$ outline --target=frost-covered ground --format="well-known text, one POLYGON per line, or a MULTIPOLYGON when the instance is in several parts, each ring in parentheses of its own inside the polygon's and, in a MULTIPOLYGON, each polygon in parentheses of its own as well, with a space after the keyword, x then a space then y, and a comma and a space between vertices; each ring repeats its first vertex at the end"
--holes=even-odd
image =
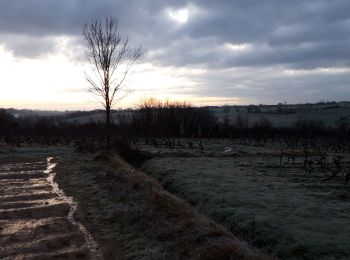
POLYGON ((277 147, 265 147, 242 145, 221 141, 203 143, 204 150, 194 149, 173 149, 145 146, 141 149, 158 156, 144 163, 143 168, 154 177, 160 181, 166 189, 180 196, 198 208, 200 212, 227 226, 233 231, 250 240, 257 246, 264 248, 285 259, 350 259, 350 184, 345 184, 340 180, 331 180, 323 183, 318 172, 311 174, 305 173, 300 163, 296 165, 279 166, 279 151, 277 147))
POLYGON ((96 154, 78 153, 66 147, 25 147, 18 149, 10 147, 1 147, 0 154, 1 185, 0 190, 3 194, 0 198, 0 259, 25 258, 56 259, 98 259, 95 254, 90 257, 90 253, 102 253, 105 259, 244 259, 249 260, 272 259, 251 247, 244 241, 238 239, 226 229, 196 211, 187 203, 164 190, 158 182, 144 173, 135 169, 122 160, 118 155, 100 152, 96 154), (86 237, 75 226, 77 222, 82 223, 99 245, 97 252, 95 243, 91 243, 90 236, 86 237), (78 206, 66 197, 62 192, 72 197, 78 206), (51 160, 56 166, 45 172, 46 167, 52 167, 51 160), (53 157, 47 162, 46 157, 53 157), (54 180, 59 186, 54 185, 54 180))
POLYGON ((71 152, 56 157, 56 181, 68 195, 73 197, 79 204, 81 221, 95 237, 101 246, 105 259, 225 259, 244 259, 249 260, 272 259, 251 248, 246 242, 239 240, 232 234, 222 227, 200 214, 185 202, 166 192, 158 182, 144 173, 135 169, 123 161, 116 154, 108 155, 103 153, 95 155, 71 152))

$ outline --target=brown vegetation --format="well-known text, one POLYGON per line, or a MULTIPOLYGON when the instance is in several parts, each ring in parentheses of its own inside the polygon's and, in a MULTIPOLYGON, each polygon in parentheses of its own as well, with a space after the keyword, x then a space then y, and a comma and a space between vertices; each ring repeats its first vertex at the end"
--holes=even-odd
MULTIPOLYGON (((259 254, 222 227, 198 213, 185 202, 165 191, 159 183, 142 172, 134 169, 116 155, 101 155, 94 158, 90 155, 80 155, 72 153, 68 156, 57 158, 57 180, 67 192, 75 197, 79 201, 84 217, 84 221, 100 241, 101 246, 108 245, 114 240, 118 240, 118 248, 122 251, 123 258, 127 259, 147 257, 154 259, 162 258, 171 259, 263 259, 259 254)), ((113 255, 110 246, 103 252, 113 255)), ((109 255, 104 256, 110 259, 109 255)))

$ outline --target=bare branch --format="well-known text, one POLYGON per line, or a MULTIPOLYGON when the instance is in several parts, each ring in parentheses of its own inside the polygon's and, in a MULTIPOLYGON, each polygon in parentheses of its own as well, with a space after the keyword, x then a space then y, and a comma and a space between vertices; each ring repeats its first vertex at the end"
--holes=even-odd
POLYGON ((109 145, 109 135, 110 111, 117 101, 125 97, 129 92, 117 99, 115 99, 116 94, 121 90, 123 86, 131 68, 142 55, 141 46, 132 51, 129 47, 129 39, 123 40, 122 39, 118 32, 119 26, 117 18, 110 17, 106 17, 104 21, 101 19, 93 19, 89 22, 85 22, 83 27, 82 34, 87 46, 85 54, 87 60, 92 67, 93 75, 89 76, 86 72, 85 77, 90 86, 88 90, 95 95, 101 98, 103 102, 101 102, 106 110, 107 136, 107 150, 109 145))

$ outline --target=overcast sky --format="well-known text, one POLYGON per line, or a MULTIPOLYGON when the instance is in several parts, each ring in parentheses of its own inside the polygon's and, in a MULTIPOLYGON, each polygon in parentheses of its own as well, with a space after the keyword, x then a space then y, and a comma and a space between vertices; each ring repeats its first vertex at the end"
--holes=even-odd
POLYGON ((0 0, 0 107, 24 107, 62 109, 90 109, 98 106, 94 97, 86 91, 87 84, 77 63, 84 47, 81 35, 82 27, 85 20, 111 15, 119 18, 121 35, 129 38, 131 45, 142 45, 144 55, 128 82, 128 87, 134 90, 119 106, 133 106, 143 98, 152 97, 188 100, 197 105, 216 104, 236 104, 294 102, 316 102, 322 100, 350 100, 350 0, 297 0, 289 1, 285 0, 177 1, 151 0, 118 1, 114 0, 0 0))

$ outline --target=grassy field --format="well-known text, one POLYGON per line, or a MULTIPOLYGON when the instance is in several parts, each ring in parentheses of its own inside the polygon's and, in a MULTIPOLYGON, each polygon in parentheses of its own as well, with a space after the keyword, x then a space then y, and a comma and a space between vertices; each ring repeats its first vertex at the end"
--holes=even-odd
MULTIPOLYGON (((53 169, 55 180, 66 195, 72 196, 79 206, 73 217, 84 225, 97 242, 105 259, 232 259, 244 259, 249 260, 274 259, 251 247, 246 241, 240 240, 225 228, 199 213, 186 202, 168 192, 153 178, 141 171, 135 169, 124 161, 117 155, 98 152, 97 154, 83 153, 78 153, 67 147, 62 148, 56 147, 26 147, 18 149, 9 147, 1 147, 0 152, 0 163, 7 164, 15 160, 21 161, 29 161, 38 157, 42 158, 51 157, 56 165, 53 169)), ((63 227, 55 225, 58 232, 63 231, 63 227)), ((9 189, 14 189, 10 185, 9 189)))
POLYGON ((272 259, 263 256, 244 242, 239 240, 224 228, 196 211, 185 202, 165 191, 158 182, 143 172, 134 169, 123 161, 117 156, 82 154, 68 152, 63 155, 57 156, 55 160, 57 164, 55 168, 56 175, 55 179, 66 193, 74 198, 79 204, 80 214, 78 218, 90 231, 101 246, 105 259, 252 259, 272 259))
POLYGON ((238 114, 249 119, 250 123, 259 120, 262 116, 266 118, 271 121, 273 126, 278 127, 286 127, 293 126, 298 119, 299 118, 318 120, 322 121, 325 125, 333 125, 340 119, 344 117, 349 117, 350 113, 350 108, 335 108, 331 109, 328 109, 316 111, 308 112, 302 112, 294 114, 283 114, 263 113, 231 112, 226 114, 222 112, 215 113, 221 122, 225 116, 231 120, 234 120, 238 114))
POLYGON ((157 152, 151 147, 144 147, 143 150, 158 156, 146 162, 143 167, 146 171, 161 182, 165 188, 183 198, 198 209, 202 213, 223 224, 243 238, 251 240, 253 244, 284 259, 350 259, 350 247, 349 243, 350 233, 350 187, 339 180, 321 182, 319 173, 308 174, 303 171, 300 164, 280 167, 276 147, 266 147, 242 146, 235 144, 217 141, 211 146, 204 144, 209 150, 191 153, 179 150, 161 149, 157 152))

